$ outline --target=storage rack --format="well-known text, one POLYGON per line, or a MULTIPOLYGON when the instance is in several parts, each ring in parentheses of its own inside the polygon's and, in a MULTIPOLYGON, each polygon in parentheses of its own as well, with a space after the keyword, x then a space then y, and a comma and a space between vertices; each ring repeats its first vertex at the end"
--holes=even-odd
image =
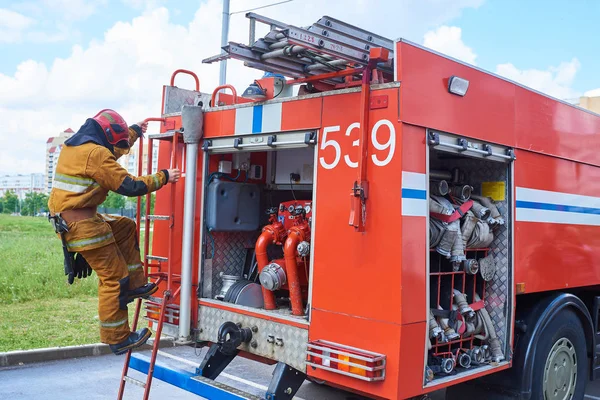
MULTIPOLYGON (((481 309, 485 303, 485 289, 486 283, 479 273, 472 275, 467 273, 463 270, 459 271, 452 271, 452 264, 447 258, 440 254, 434 249, 430 249, 430 303, 432 310, 441 306, 445 310, 451 310, 454 299, 454 294, 452 289, 457 289, 466 295, 469 302, 469 306, 475 311, 481 309), (482 301, 474 302, 476 292, 482 301)), ((462 351, 471 349, 474 345, 478 345, 476 337, 473 335, 446 342, 441 342, 437 338, 433 340, 432 347, 429 353, 435 357, 451 356, 454 358, 462 351)), ((487 256, 490 248, 467 248, 465 251, 467 258, 474 258, 478 260, 487 256)))

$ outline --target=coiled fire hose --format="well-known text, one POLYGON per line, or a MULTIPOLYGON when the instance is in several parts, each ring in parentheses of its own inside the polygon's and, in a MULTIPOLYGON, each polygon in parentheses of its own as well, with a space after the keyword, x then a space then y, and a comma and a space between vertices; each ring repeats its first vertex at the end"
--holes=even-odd
POLYGON ((505 221, 494 202, 488 197, 473 195, 472 198, 478 202, 483 206, 490 210, 490 215, 486 220, 489 224, 496 225, 494 224, 500 225, 504 225, 505 221))
MULTIPOLYGON (((472 195, 471 199, 473 202, 471 209, 473 213, 477 218, 485 220, 490 216, 491 212, 491 211, 488 207, 483 205, 480 201, 476 199, 479 196, 472 195)), ((457 198, 457 202, 461 204, 465 201, 458 199, 457 198)))
POLYGON ((456 229, 456 234, 454 237, 454 241, 451 247, 451 254, 450 261, 453 263, 459 264, 463 261, 466 260, 465 249, 460 228, 460 222, 461 221, 457 220, 448 225, 448 230, 456 229))
POLYGON ((432 195, 429 202, 429 212, 434 213, 441 214, 451 216, 454 211, 454 207, 450 201, 443 197, 432 195))
MULTIPOLYGON (((430 238, 431 246, 436 248, 437 252, 450 259, 456 266, 466 259, 465 252, 466 242, 461 230, 460 219, 448 223, 432 218, 430 221, 430 238)), ((444 198, 439 196, 432 196, 429 203, 430 212, 445 215, 453 215, 455 208, 451 202, 444 198)))
POLYGON ((477 223, 478 219, 472 211, 468 211, 462 219, 462 227, 461 225, 462 238, 465 248, 468 242, 471 237, 477 223))
POLYGON ((491 230, 489 225, 485 222, 481 220, 478 220, 474 228, 471 236, 467 243, 467 248, 485 248, 490 245, 494 238, 493 232, 491 230))
POLYGON ((431 218, 429 227, 430 231, 430 246, 434 248, 437 247, 441 240, 446 228, 446 224, 441 221, 431 218))
POLYGON ((466 322, 473 322, 475 317, 475 313, 468 303, 466 299, 466 295, 465 295, 458 290, 453 288, 454 300, 458 308, 459 313, 464 317, 466 322))
MULTIPOLYGON (((453 262, 459 263, 466 259, 465 254, 465 248, 461 233, 460 220, 456 220, 448 224, 432 218, 430 225, 431 244, 435 247, 437 252, 448 258, 453 262)), ((429 203, 430 212, 446 215, 451 215, 454 211, 454 207, 451 202, 444 198, 439 196, 431 196, 429 203)))
MULTIPOLYGON (((502 347, 500 341, 497 336, 493 323, 485 307, 479 310, 478 312, 482 319, 485 326, 486 333, 489 336, 488 341, 491 353, 491 357, 492 361, 497 363, 504 360, 505 358, 501 348, 502 347)), ((474 300, 477 301, 481 301, 480 297, 475 293, 474 300)))
MULTIPOLYGON (((447 318, 440 318, 439 323, 440 327, 444 330, 444 333, 446 337, 449 341, 452 341, 457 339, 461 337, 460 336, 453 328, 449 326, 449 319, 447 318)), ((438 306, 438 309, 443 311, 443 308, 440 306, 438 306)))

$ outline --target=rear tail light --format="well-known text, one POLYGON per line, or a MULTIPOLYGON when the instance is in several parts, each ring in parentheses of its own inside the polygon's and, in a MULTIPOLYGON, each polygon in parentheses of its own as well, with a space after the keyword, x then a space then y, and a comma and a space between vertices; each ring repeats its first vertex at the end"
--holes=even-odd
POLYGON ((308 343, 307 356, 307 365, 317 368, 367 381, 379 381, 385 379, 385 374, 386 356, 381 354, 321 340, 308 343))

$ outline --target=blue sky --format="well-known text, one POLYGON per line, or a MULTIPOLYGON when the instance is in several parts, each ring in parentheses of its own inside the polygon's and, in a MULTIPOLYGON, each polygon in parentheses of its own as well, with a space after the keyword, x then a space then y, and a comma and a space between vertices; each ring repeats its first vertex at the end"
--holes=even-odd
POLYGON ((521 69, 544 69, 550 66, 557 66, 562 62, 577 58, 581 64, 572 86, 579 93, 600 87, 600 37, 598 33, 598 19, 600 15, 600 1, 589 0, 571 1, 561 1, 555 0, 537 1, 498 0, 485 2, 479 9, 465 9, 462 16, 452 21, 452 25, 461 27, 464 41, 477 53, 480 67, 494 72, 496 64, 513 63, 521 69))
MULTIPOLYGON (((130 123, 159 113, 161 86, 167 82, 171 72, 178 68, 192 69, 199 74, 204 92, 211 92, 218 79, 218 66, 202 64, 201 59, 219 53, 221 13, 221 0, 34 0, 18 1, 0 0, 0 117, 5 123, 0 134, 0 173, 43 172, 46 139, 69 127, 76 130, 88 117, 104 107, 118 109, 130 123)), ((308 25, 323 15, 329 15, 391 38, 403 37, 522 83, 559 98, 572 99, 600 87, 600 41, 595 31, 600 10, 600 1, 516 0, 296 0, 256 12, 295 25, 308 25)), ((238 62, 229 62, 227 80, 241 90, 260 73, 244 67, 238 62)), ((231 16, 230 40, 247 42, 247 21, 242 13, 231 16)), ((275 0, 231 0, 231 13, 279 1, 275 0)), ((182 77, 182 86, 190 83, 182 77)))

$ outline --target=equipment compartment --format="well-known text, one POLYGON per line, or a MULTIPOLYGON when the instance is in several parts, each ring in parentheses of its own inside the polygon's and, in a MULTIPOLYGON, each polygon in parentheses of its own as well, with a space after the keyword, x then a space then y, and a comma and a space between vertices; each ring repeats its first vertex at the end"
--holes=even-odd
MULTIPOLYGON (((511 221, 510 208, 512 192, 510 175, 512 158, 500 157, 495 160, 475 153, 456 151, 451 144, 445 150, 443 140, 441 147, 429 149, 429 302, 427 364, 425 371, 425 383, 452 380, 472 371, 485 367, 495 367, 508 360, 510 353, 510 338, 512 267, 511 221)), ((447 143, 457 140, 459 144, 466 146, 468 142, 446 137, 447 143)), ((469 143, 469 148, 481 149, 487 146, 469 143)))
POLYGON ((207 189, 204 201, 204 217, 202 279, 198 297, 209 302, 223 302, 242 307, 260 308, 278 315, 305 318, 308 304, 313 196, 314 150, 311 145, 297 148, 250 152, 241 150, 230 153, 212 154, 207 159, 204 185, 207 189), (222 199, 228 192, 235 196, 222 199), (265 172, 258 175, 253 172, 259 169, 265 172), (248 160, 241 164, 238 159, 248 160))

